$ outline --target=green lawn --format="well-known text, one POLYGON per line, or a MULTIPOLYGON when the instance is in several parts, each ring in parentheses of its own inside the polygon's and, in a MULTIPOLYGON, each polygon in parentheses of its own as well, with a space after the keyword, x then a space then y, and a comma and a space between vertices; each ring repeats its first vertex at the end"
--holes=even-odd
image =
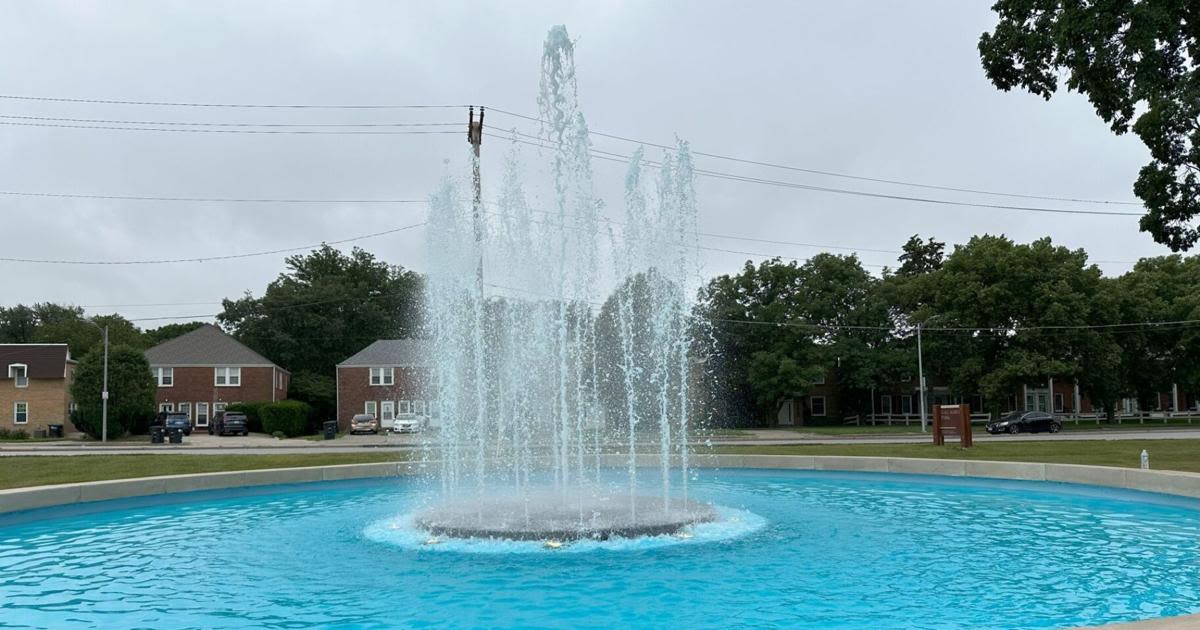
POLYGON ((1200 472, 1200 439, 1181 440, 1148 440, 1026 441, 977 443, 972 449, 963 449, 956 446, 935 446, 931 444, 883 444, 724 446, 715 448, 717 453, 792 455, 835 455, 993 460, 1139 467, 1140 454, 1143 449, 1149 451, 1151 468, 1200 472))
POLYGON ((0 489, 41 485, 165 475, 230 471, 398 461, 403 461, 408 455, 404 452, 375 452, 371 453, 313 453, 277 455, 187 455, 165 454, 127 455, 28 456, 0 457, 0 489))
MULTIPOLYGON (((920 423, 914 423, 909 425, 897 424, 888 425, 884 424, 855 426, 855 425, 783 427, 775 428, 779 430, 808 434, 838 436, 853 435, 904 434, 921 433, 920 423)), ((1143 424, 1139 424, 1137 420, 1127 420, 1120 424, 1112 423, 1104 423, 1098 424, 1094 421, 1084 420, 1077 424, 1069 420, 1063 424, 1064 431, 1144 430, 1190 428, 1200 428, 1200 421, 1194 420, 1190 425, 1186 419, 1172 419, 1165 423, 1161 420, 1148 420, 1143 424)), ((972 426, 976 432, 983 433, 984 429, 980 423, 972 426)))

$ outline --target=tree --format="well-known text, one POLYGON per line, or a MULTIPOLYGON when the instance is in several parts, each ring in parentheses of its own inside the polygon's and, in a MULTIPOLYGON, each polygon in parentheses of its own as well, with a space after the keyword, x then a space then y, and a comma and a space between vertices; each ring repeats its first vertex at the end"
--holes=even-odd
POLYGON ((983 67, 994 86, 1006 91, 1018 86, 1048 100, 1057 90, 1060 76, 1065 75, 1067 89, 1087 95, 1097 114, 1119 135, 1132 130, 1150 150, 1152 161, 1142 168, 1133 190, 1144 202, 1148 213, 1141 218, 1141 229, 1176 252, 1189 249, 1200 237, 1200 232, 1192 221, 1200 212, 1200 11, 1193 0, 1142 0, 1138 2, 1082 2, 1070 0, 999 0, 992 8, 1000 17, 994 32, 982 34, 978 46, 983 67))
POLYGON ((256 298, 249 295, 237 300, 223 300, 224 309, 217 319, 243 343, 293 372, 292 393, 320 409, 326 408, 322 400, 328 396, 328 386, 309 376, 330 378, 337 364, 375 340, 414 336, 420 332, 422 281, 419 274, 389 265, 357 247, 348 255, 326 245, 307 254, 286 258, 287 269, 268 285, 262 297, 256 298))
POLYGON ((103 337, 101 327, 107 326, 109 330, 109 341, 110 347, 121 345, 143 349, 145 344, 142 333, 136 326, 120 315, 96 315, 88 319, 84 318, 82 309, 71 307, 70 309, 54 312, 40 321, 34 336, 35 343, 67 343, 73 356, 83 356, 101 347, 103 337))
POLYGON ((37 320, 34 310, 27 306, 19 304, 13 307, 0 307, 0 343, 32 343, 37 325, 37 320))
POLYGON ((195 330, 208 324, 204 322, 193 321, 184 323, 172 323, 153 329, 148 329, 142 333, 143 339, 142 345, 148 349, 169 340, 195 330))
MULTIPOLYGON (((154 416, 156 385, 141 349, 127 346, 110 347, 109 359, 108 437, 119 437, 137 426, 145 424, 154 416)), ((100 439, 102 431, 102 414, 103 352, 93 351, 84 356, 77 365, 71 387, 71 395, 77 406, 72 420, 76 427, 93 438, 100 439)))

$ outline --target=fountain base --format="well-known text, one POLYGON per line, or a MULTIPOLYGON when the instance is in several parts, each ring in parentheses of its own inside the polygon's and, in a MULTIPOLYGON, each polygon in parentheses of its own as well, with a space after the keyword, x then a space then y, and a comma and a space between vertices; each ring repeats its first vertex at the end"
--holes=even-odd
POLYGON ((596 496, 565 497, 559 494, 546 493, 527 496, 507 496, 459 499, 443 502, 417 515, 414 522, 417 527, 435 536, 458 538, 479 538, 524 541, 569 541, 586 539, 601 540, 617 537, 629 538, 678 534, 693 524, 716 521, 716 511, 708 504, 672 498, 668 509, 664 509, 662 497, 596 496))

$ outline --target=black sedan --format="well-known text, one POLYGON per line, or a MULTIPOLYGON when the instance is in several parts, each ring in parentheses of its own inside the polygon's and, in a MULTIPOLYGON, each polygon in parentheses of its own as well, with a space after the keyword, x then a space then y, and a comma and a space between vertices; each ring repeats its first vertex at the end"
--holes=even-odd
POLYGON ((244 413, 222 411, 217 413, 208 426, 208 431, 210 435, 214 435, 223 436, 229 434, 248 436, 248 423, 247 418, 244 413))
POLYGON ((1062 423, 1050 413, 1037 411, 1016 411, 1008 414, 996 420, 988 422, 985 428, 991 434, 1007 433, 1014 434, 1025 432, 1034 433, 1045 431, 1056 433, 1062 429, 1062 423))

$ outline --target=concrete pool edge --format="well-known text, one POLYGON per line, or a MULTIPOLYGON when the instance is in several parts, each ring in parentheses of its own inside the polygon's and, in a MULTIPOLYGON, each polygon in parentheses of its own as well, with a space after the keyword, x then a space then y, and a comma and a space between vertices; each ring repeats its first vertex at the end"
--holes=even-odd
MULTIPOLYGON (((1200 499, 1200 473, 1069 464, 942 459, 836 456, 718 454, 689 456, 689 465, 701 468, 726 468, 771 469, 918 474, 958 477, 1059 482, 1136 490, 1200 499)), ((0 490, 0 514, 47 507, 124 498, 241 487, 412 475, 420 465, 414 462, 382 462, 144 477, 18 488, 0 490)), ((626 455, 605 455, 603 464, 609 466, 623 466, 628 462, 626 455)), ((639 456, 638 466, 657 466, 657 457, 639 456)))
MULTIPOLYGON (((1200 473, 1068 464, 882 457, 777 455, 720 455, 690 455, 689 465, 700 468, 771 469, 918 474, 954 477, 1042 481, 1080 484, 1144 491, 1200 499, 1200 473)), ((416 473, 421 464, 414 462, 385 462, 145 477, 20 488, 0 490, 0 514, 41 508, 126 498, 244 487, 403 476, 416 473)), ((1170 630, 1200 627, 1200 614, 1117 624, 1105 627, 1135 630, 1170 630)), ((628 461, 625 455, 607 455, 603 463, 609 466, 625 465, 628 461)), ((639 466, 658 465, 657 457, 646 456, 638 461, 639 466)))

